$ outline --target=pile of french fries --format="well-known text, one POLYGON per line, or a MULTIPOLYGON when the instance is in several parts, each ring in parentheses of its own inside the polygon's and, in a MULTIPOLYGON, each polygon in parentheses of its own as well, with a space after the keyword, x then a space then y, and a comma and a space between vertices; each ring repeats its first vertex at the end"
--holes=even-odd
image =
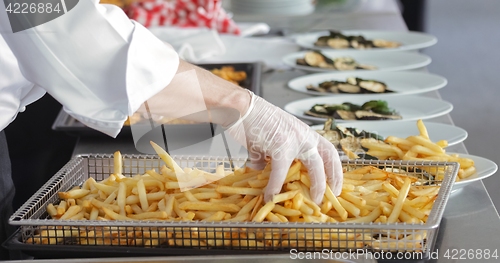
MULTIPOLYGON (((281 192, 266 203, 263 199, 263 193, 272 169, 269 163, 263 170, 253 170, 249 168, 239 168, 221 179, 184 192, 179 190, 179 175, 194 170, 180 168, 160 146, 153 146, 165 164, 158 172, 149 169, 145 174, 128 177, 122 175, 122 159, 119 153, 115 153, 113 174, 103 181, 97 182, 92 178, 66 192, 59 192, 60 204, 48 204, 46 209, 51 218, 57 220, 135 220, 254 222, 361 223, 377 223, 381 225, 395 223, 421 224, 426 222, 438 193, 440 186, 416 185, 417 178, 370 166, 348 170, 344 167, 344 182, 340 196, 336 197, 328 186, 322 201, 319 205, 312 201, 309 190, 311 184, 307 171, 300 161, 295 161, 289 169, 281 192)), ((243 227, 226 231, 203 228, 166 228, 146 228, 90 227, 54 227, 40 231, 27 242, 39 244, 61 244, 69 237, 83 245, 200 246, 248 247, 256 249, 260 247, 277 248, 281 247, 352 248, 370 247, 375 249, 410 250, 414 251, 422 248, 427 234, 425 230, 406 233, 402 230, 395 232, 357 232, 350 229, 337 229, 332 225, 319 229, 306 229, 302 232, 288 228, 279 230, 265 227, 253 229, 243 227)))
MULTIPOLYGON (((449 145, 445 139, 437 142, 432 142, 429 138, 428 132, 422 120, 418 120, 417 125, 420 134, 418 135, 401 138, 394 136, 388 136, 384 142, 371 138, 362 139, 360 142, 363 147, 369 149, 366 153, 381 160, 397 160, 420 161, 430 161, 457 162, 461 165, 457 177, 457 181, 468 178, 473 175, 476 171, 473 160, 469 158, 465 158, 455 154, 446 154, 445 148, 449 145)), ((443 180, 444 170, 437 170, 429 171, 438 181, 443 180)), ((360 158, 354 153, 346 151, 347 155, 353 159, 360 158)))

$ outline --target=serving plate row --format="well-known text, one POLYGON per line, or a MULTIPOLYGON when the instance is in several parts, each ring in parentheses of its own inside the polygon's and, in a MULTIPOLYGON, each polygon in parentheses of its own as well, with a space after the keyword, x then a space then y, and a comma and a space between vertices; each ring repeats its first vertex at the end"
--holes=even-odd
MULTIPOLYGON (((307 89, 307 85, 319 86, 320 83, 328 81, 340 81, 345 82, 347 78, 354 77, 366 80, 373 80, 385 83, 387 87, 386 88, 394 92, 388 93, 384 93, 385 96, 393 96, 419 94, 434 91, 444 87, 447 83, 446 78, 437 75, 424 72, 406 71, 389 72, 369 71, 362 71, 353 73, 352 72, 324 73, 311 74, 292 79, 288 83, 289 88, 295 91, 311 95, 320 96, 348 96, 353 94, 345 93, 333 93, 313 91, 307 89)), ((373 96, 375 93, 363 93, 361 94, 355 94, 362 96, 373 96)))
MULTIPOLYGON (((285 105, 284 110, 301 119, 307 120, 317 124, 322 123, 326 120, 325 118, 310 116, 305 114, 311 107, 317 104, 341 104, 345 102, 348 102, 361 105, 370 100, 383 100, 387 102, 389 107, 394 109, 402 116, 402 120, 385 120, 382 122, 411 121, 415 121, 419 119, 428 119, 438 117, 446 114, 452 111, 453 107, 451 103, 442 100, 417 96, 387 96, 383 95, 363 96, 352 95, 337 97, 327 96, 308 98, 294 101, 285 105)), ((373 122, 373 120, 361 121, 361 120, 357 122, 373 122)), ((347 122, 343 120, 336 120, 339 122, 347 122)))
POLYGON ((437 38, 428 34, 417 32, 379 31, 381 30, 340 30, 341 33, 348 36, 360 35, 367 39, 381 39, 398 42, 402 45, 392 48, 381 48, 364 50, 352 49, 341 49, 335 50, 329 47, 322 47, 314 45, 314 44, 319 37, 328 35, 329 31, 320 31, 301 34, 296 35, 295 38, 296 43, 300 46, 307 49, 316 49, 343 52, 365 52, 363 51, 387 52, 402 51, 417 50, 429 47, 437 43, 437 38))
MULTIPOLYGON (((410 96, 438 90, 447 85, 447 81, 444 77, 416 70, 427 66, 431 61, 430 57, 414 52, 409 52, 429 47, 437 43, 436 37, 428 34, 416 32, 380 31, 370 30, 342 30, 338 32, 346 36, 363 36, 366 40, 381 39, 400 43, 398 47, 386 48, 356 49, 352 48, 340 49, 334 49, 328 46, 320 46, 314 45, 319 37, 329 35, 330 31, 321 31, 298 34, 294 36, 296 43, 303 48, 318 51, 327 57, 333 59, 343 57, 350 57, 360 64, 376 66, 375 70, 359 70, 345 71, 300 65, 296 64, 298 59, 304 58, 307 51, 297 52, 284 57, 283 62, 292 68, 315 73, 293 79, 288 82, 288 87, 292 90, 310 95, 318 96, 291 102, 284 107, 285 110, 299 118, 314 123, 323 123, 326 119, 303 114, 315 104, 341 104, 345 102, 355 103, 360 105, 369 100, 384 100, 388 102, 388 106, 396 110, 402 116, 402 120, 358 121, 335 120, 340 126, 355 128, 379 134, 385 138, 390 135, 403 138, 419 133, 414 121, 420 119, 430 119, 447 114, 453 110, 453 105, 446 101, 417 96, 410 96), (393 92, 380 94, 366 93, 357 94, 321 92, 307 89, 308 84, 317 87, 320 83, 328 81, 336 81, 345 82, 350 77, 382 82, 393 92)), ((450 147, 464 141, 468 135, 464 129, 450 125, 425 121, 431 141, 447 140, 450 147)), ((461 157, 473 159, 477 172, 469 177, 454 184, 454 191, 462 188, 469 183, 486 178, 492 175, 498 170, 498 166, 493 161, 475 155, 459 154, 461 157)), ((311 129, 318 130, 323 128, 323 124, 313 125, 311 129)))
MULTIPOLYGON (((378 52, 374 51, 354 52, 347 52, 326 50, 321 52, 322 54, 331 59, 335 59, 341 57, 349 57, 361 64, 373 66, 377 68, 369 71, 395 71, 417 69, 425 67, 431 63, 431 58, 428 56, 416 53, 408 52, 378 52)), ((283 59, 283 63, 289 67, 309 72, 347 72, 349 73, 367 71, 361 69, 345 71, 339 71, 334 69, 306 66, 297 64, 297 59, 302 59, 308 51, 302 51, 287 55, 283 59)))

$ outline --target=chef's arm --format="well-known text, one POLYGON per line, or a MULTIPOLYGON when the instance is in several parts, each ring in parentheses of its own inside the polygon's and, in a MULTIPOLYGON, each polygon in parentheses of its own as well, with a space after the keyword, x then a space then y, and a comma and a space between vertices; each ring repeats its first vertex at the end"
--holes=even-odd
MULTIPOLYGON (((33 88, 28 87, 23 93, 29 92, 29 89, 45 90, 63 105, 64 110, 83 123, 90 127, 112 136, 116 136, 122 128, 124 121, 148 99, 166 87, 176 73, 179 64, 177 53, 170 47, 158 39, 140 24, 129 19, 120 8, 110 5, 101 5, 95 0, 80 0, 75 7, 60 17, 35 27, 14 33, 4 5, 0 3, 0 32, 18 63, 17 69, 33 88)), ((25 99, 20 92, 8 92, 16 98, 10 109, 4 125, 8 124, 19 110, 34 99, 25 99)), ((0 95, 6 94, 4 89, 0 88, 0 95)), ((0 97, 0 105, 2 105, 5 97, 0 97)))
POLYGON ((336 196, 341 193, 342 179, 342 169, 339 156, 333 145, 301 121, 259 97, 206 71, 181 60, 176 75, 168 86, 150 99, 141 110, 147 113, 190 120, 215 122, 227 127, 227 133, 249 150, 250 164, 256 169, 263 169, 270 157, 272 164, 272 169, 269 182, 264 195, 266 201, 270 201, 274 195, 280 192, 285 180, 289 167, 294 159, 299 159, 308 169, 311 182, 311 197, 317 204, 321 203, 327 184, 336 196))
POLYGON ((178 69, 172 81, 162 90, 147 100, 145 104, 139 108, 138 112, 145 116, 149 113, 169 119, 178 119, 221 124, 226 127, 235 122, 246 113, 251 101, 251 94, 244 89, 215 75, 208 71, 180 59, 178 69))

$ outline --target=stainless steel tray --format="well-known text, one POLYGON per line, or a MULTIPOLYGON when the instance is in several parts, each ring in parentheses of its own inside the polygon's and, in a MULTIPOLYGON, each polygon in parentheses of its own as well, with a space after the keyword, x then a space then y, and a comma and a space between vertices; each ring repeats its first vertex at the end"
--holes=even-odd
MULTIPOLYGON (((100 246, 87 246, 77 245, 74 238, 65 238, 63 233, 53 237, 63 241, 45 245, 30 243, 35 233, 52 228, 56 226, 60 229, 85 233, 96 230, 103 234, 113 235, 119 233, 127 235, 140 231, 143 239, 140 243, 115 244, 111 243, 105 247, 115 250, 143 249, 143 253, 163 251, 174 251, 188 247, 192 253, 203 253, 208 254, 221 251, 246 253, 250 251, 263 252, 267 251, 280 252, 296 249, 300 251, 322 251, 323 249, 354 252, 358 249, 383 250, 387 248, 393 251, 420 252, 427 256, 433 247, 443 212, 458 171, 458 163, 428 162, 380 161, 366 160, 344 161, 342 166, 349 170, 368 165, 373 165, 386 168, 401 169, 418 166, 430 169, 445 169, 445 180, 441 182, 430 181, 426 183, 441 185, 437 198, 425 224, 335 223, 252 223, 157 221, 97 221, 73 220, 63 221, 50 219, 45 210, 46 204, 59 202, 58 192, 69 190, 72 186, 81 184, 89 177, 99 180, 106 179, 113 170, 113 155, 92 154, 76 156, 55 175, 16 212, 9 219, 10 224, 20 226, 19 242, 26 245, 25 249, 33 248, 38 249, 56 247, 60 249, 91 250, 100 246), (209 236, 221 237, 222 243, 216 246, 211 245, 209 236), (412 234, 421 237, 408 242, 398 237, 412 234), (382 238, 389 235, 396 236, 395 240, 382 238), (366 236, 379 237, 376 242, 366 236), (159 236, 165 237, 158 241, 159 236)), ((123 174, 129 177, 153 168, 159 169, 164 163, 156 156, 148 155, 124 155, 123 174)), ((174 158, 181 167, 196 167, 210 172, 217 164, 225 164, 226 169, 230 169, 228 158, 179 156, 174 158)), ((232 159, 232 165, 241 166, 245 165, 246 159, 232 159)), ((413 175, 422 176, 422 170, 414 169, 413 175)), ((82 233, 78 238, 96 239, 82 233)))

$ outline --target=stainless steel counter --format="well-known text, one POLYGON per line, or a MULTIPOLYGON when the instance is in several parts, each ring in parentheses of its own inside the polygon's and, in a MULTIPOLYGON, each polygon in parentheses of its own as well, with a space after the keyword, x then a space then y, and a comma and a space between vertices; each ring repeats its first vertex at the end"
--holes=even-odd
MULTIPOLYGON (((474 255, 478 252, 484 252, 487 248, 492 253, 500 248, 500 218, 482 182, 478 181, 470 184, 452 195, 446 208, 437 239, 435 250, 439 254, 439 259, 433 259, 427 262, 500 262, 498 258, 483 259, 467 258, 470 254, 465 254, 466 259, 459 259, 464 250, 474 249, 474 255), (453 249, 457 249, 456 259, 450 258, 455 254, 453 249), (450 257, 446 258, 446 251, 450 257)), ((364 29, 407 30, 403 20, 392 1, 384 6, 383 1, 373 0, 371 8, 363 8, 347 13, 328 12, 327 8, 309 16, 294 18, 262 16, 235 16, 235 20, 245 22, 265 21, 273 28, 284 29, 288 32, 303 32, 311 30, 330 29, 364 29)), ((287 103, 294 100, 308 97, 307 95, 301 94, 286 88, 287 81, 305 73, 293 70, 279 72, 270 72, 263 74, 262 85, 264 98, 278 106, 282 107, 287 103)), ((80 138, 73 154, 88 153, 111 153, 119 149, 123 153, 137 153, 130 138, 119 138, 115 140, 108 138, 80 138)), ((467 153, 466 146, 462 143, 450 148, 451 152, 467 153)), ((453 124, 452 118, 448 115, 430 120, 431 121, 453 124)), ((440 98, 439 92, 433 92, 422 95, 436 98, 440 98)), ((450 79, 454 76, 444 76, 450 79)))
MULTIPOLYGON (((197 256, 175 257, 159 257, 137 258, 133 257, 125 258, 111 258, 89 259, 74 259, 70 260, 66 259, 60 259, 40 260, 36 262, 59 263, 65 263, 69 262, 78 263, 128 263, 133 262, 156 263, 233 263, 266 263, 270 262, 277 263, 286 263, 292 261, 295 263, 299 263, 310 262, 310 259, 299 257, 292 259, 287 255, 275 255, 254 255, 220 256, 197 256)), ((366 257, 364 258, 360 257, 353 260, 347 259, 331 259, 319 257, 315 256, 315 262, 322 263, 373 263, 377 261, 366 257)), ((11 263, 16 262, 23 262, 21 261, 6 261, 11 263)))

